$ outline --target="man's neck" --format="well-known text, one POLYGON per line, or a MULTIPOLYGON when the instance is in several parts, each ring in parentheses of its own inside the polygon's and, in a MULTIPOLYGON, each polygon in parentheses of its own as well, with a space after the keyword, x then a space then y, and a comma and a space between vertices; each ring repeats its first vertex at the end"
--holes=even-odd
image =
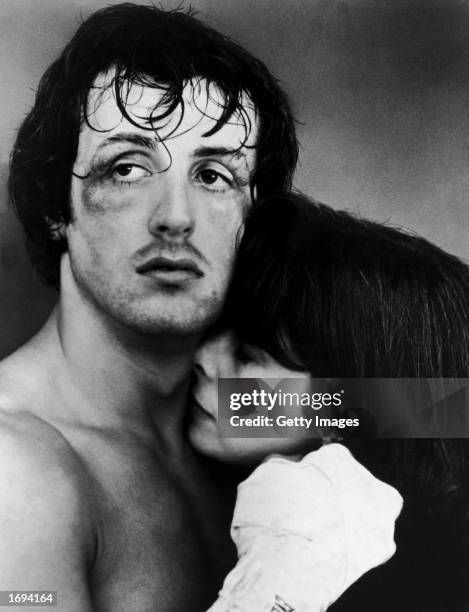
POLYGON ((65 378, 76 397, 77 412, 81 420, 99 427, 115 427, 140 434, 150 431, 170 444, 181 438, 191 375, 193 356, 200 337, 170 338, 156 335, 152 336, 121 326, 72 291, 64 289, 60 301, 47 326, 49 341, 55 344, 63 365, 65 378))

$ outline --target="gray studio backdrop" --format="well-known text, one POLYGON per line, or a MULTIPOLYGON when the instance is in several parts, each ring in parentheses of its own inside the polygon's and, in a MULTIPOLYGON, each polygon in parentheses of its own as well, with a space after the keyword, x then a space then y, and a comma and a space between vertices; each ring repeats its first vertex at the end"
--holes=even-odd
MULTIPOLYGON (((193 0, 191 4, 205 21, 233 37, 266 62, 292 96, 301 144, 301 159, 296 186, 326 203, 418 232, 456 255, 469 260, 469 205, 469 1, 444 0, 193 0)), ((1 85, 0 152, 2 191, 0 205, 0 356, 5 355, 30 336, 44 320, 56 296, 41 287, 31 272, 22 244, 21 231, 8 209, 5 187, 9 152, 19 123, 30 106, 39 77, 70 37, 83 16, 112 2, 97 0, 0 0, 0 45, 1 85)), ((161 1, 162 7, 173 8, 181 2, 161 1)))

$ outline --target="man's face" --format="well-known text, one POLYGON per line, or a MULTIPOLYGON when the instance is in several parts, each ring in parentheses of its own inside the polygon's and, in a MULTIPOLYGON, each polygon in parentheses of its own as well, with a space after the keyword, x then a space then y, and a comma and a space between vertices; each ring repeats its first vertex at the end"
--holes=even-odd
POLYGON ((217 132, 208 137, 204 136, 214 125, 221 112, 221 96, 216 87, 206 88, 204 82, 187 84, 184 90, 184 115, 177 109, 153 130, 141 127, 152 112, 161 100, 162 90, 132 86, 125 108, 135 124, 122 116, 111 88, 102 87, 108 77, 102 76, 100 86, 90 92, 88 108, 90 126, 84 121, 81 132, 71 191, 72 220, 67 228, 68 252, 65 257, 73 280, 82 296, 116 321, 148 333, 170 333, 193 334, 202 332, 219 313, 231 272, 236 236, 250 201, 250 178, 255 162, 254 145, 256 141, 256 115, 248 99, 243 106, 252 128, 248 135, 243 119, 236 115, 217 132))

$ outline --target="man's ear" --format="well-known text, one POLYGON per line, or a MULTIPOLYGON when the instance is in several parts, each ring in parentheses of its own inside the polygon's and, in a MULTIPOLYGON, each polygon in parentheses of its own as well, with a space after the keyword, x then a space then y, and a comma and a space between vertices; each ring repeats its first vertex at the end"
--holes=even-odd
POLYGON ((49 227, 50 233, 52 240, 57 242, 66 239, 66 225, 62 222, 53 221, 47 217, 47 222, 49 227))

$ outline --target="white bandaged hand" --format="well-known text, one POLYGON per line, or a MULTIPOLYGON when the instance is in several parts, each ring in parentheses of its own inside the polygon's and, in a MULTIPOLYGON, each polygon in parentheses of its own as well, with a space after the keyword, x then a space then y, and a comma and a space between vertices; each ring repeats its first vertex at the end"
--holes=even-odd
POLYGON ((218 599, 208 612, 318 612, 326 610, 351 585, 367 571, 387 561, 395 552, 394 525, 402 507, 402 498, 394 488, 380 481, 354 459, 348 449, 339 444, 329 444, 307 455, 298 463, 279 457, 272 458, 259 466, 246 481, 240 484, 230 533, 238 549, 239 562, 226 578, 218 599))

